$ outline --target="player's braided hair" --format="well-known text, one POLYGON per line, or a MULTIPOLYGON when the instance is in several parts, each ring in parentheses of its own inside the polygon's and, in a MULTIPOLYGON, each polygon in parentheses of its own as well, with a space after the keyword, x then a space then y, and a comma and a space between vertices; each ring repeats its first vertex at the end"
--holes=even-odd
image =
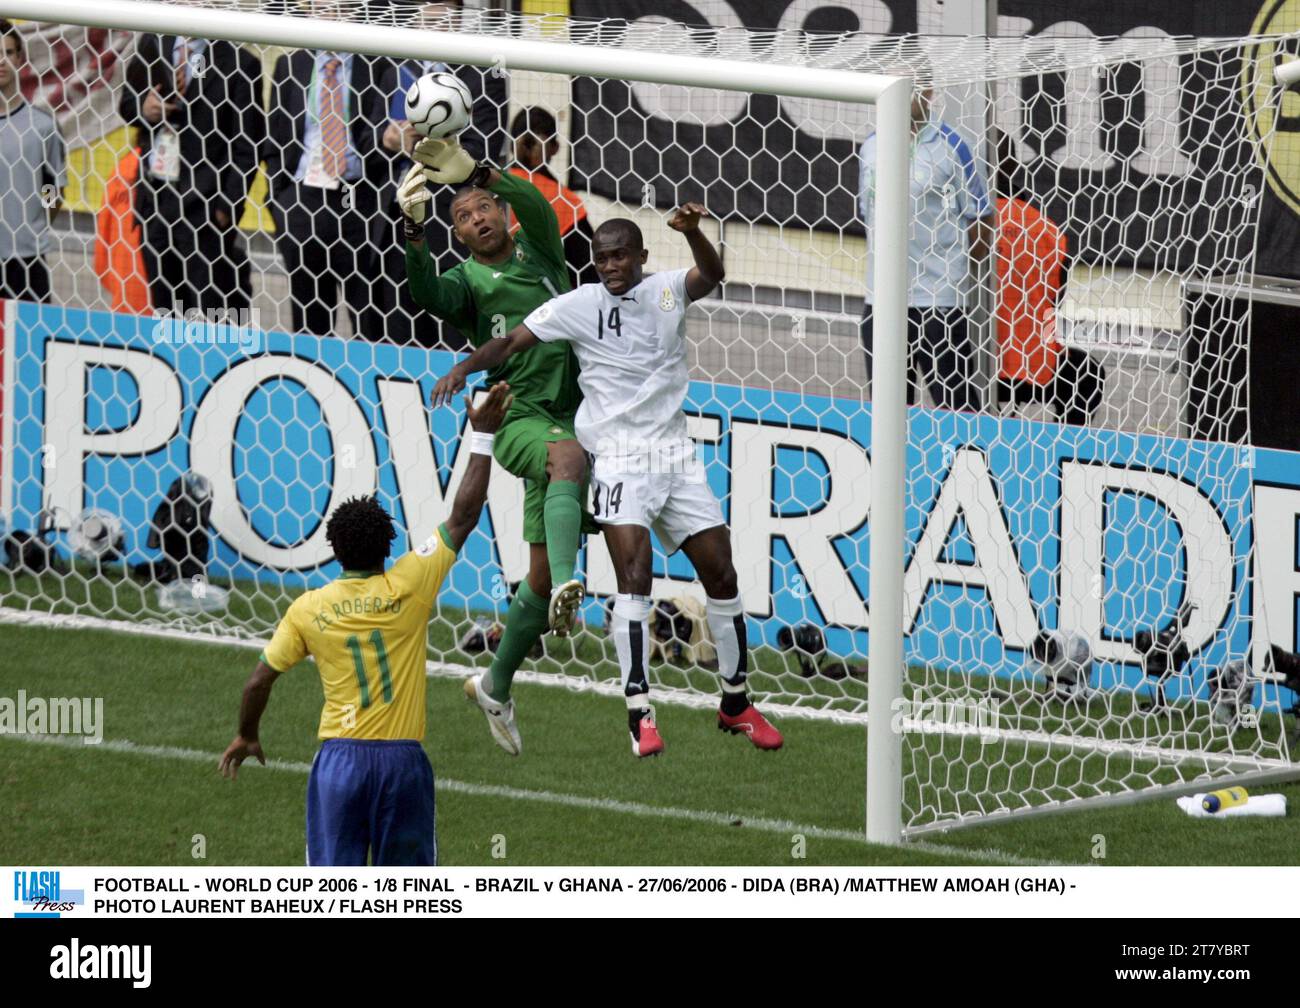
POLYGON ((390 544, 396 537, 392 519, 374 495, 350 498, 338 506, 328 520, 325 535, 343 569, 372 571, 382 569, 385 558, 390 555, 390 544))

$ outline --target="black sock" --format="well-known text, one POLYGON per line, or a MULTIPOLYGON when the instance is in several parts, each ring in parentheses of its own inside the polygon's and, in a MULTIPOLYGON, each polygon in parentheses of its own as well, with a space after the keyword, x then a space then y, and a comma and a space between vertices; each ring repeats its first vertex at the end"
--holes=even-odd
POLYGON ((749 705, 749 700, 745 691, 736 693, 730 692, 723 692, 721 700, 721 712, 730 717, 736 716, 743 712, 749 705))
POLYGON ((650 714, 650 709, 647 707, 639 709, 628 708, 628 718, 629 728, 633 737, 639 741, 640 737, 640 726, 642 719, 650 714))

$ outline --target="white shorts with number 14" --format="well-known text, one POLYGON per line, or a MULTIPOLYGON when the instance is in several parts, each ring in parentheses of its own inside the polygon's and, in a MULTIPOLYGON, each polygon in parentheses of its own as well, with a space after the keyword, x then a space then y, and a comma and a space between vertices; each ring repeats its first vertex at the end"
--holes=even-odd
POLYGON ((629 464, 628 457, 602 456, 595 459, 593 467, 593 515, 599 523, 611 525, 630 524, 639 525, 653 530, 668 553, 674 553, 686 539, 704 530, 725 524, 720 505, 708 485, 703 466, 693 453, 679 465, 667 467, 670 471, 645 471, 657 467, 629 464))

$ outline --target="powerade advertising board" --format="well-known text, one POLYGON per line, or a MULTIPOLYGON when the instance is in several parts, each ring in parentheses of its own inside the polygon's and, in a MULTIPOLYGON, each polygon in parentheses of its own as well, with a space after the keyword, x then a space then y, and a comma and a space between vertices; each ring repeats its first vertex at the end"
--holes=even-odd
MULTIPOLYGON (((430 411, 431 386, 455 361, 448 353, 221 325, 8 302, 3 327, 3 434, 0 507, 13 529, 32 529, 42 508, 53 508, 62 528, 85 508, 101 508, 123 519, 129 562, 151 558, 145 544, 151 512, 177 474, 193 469, 212 481, 217 544, 209 576, 314 586, 339 573, 323 533, 326 515, 348 496, 376 492, 407 535, 403 546, 428 538, 447 511, 466 462, 464 405, 430 411)), ((1251 635, 1296 648, 1300 456, 1273 451, 916 408, 910 416, 904 625, 910 661, 1005 675, 1022 670, 1029 641, 1040 628, 1077 629, 1092 640, 1098 686, 1142 681, 1131 639, 1138 628, 1167 625, 1184 602, 1196 603, 1186 634, 1195 654, 1170 696, 1202 690, 1205 671, 1248 651, 1251 635)), ((831 652, 862 655, 867 651, 870 405, 849 400, 695 382, 685 402, 708 479, 728 518, 744 604, 763 641, 774 645, 780 627, 810 620, 826 627, 831 652)), ((501 613, 528 564, 521 533, 522 484, 498 467, 478 531, 468 541, 443 591, 442 604, 501 613)), ((614 573, 600 537, 590 537, 585 552, 589 623, 603 622, 602 597, 615 592, 614 573)), ((697 592, 687 560, 656 552, 656 596, 697 592)))

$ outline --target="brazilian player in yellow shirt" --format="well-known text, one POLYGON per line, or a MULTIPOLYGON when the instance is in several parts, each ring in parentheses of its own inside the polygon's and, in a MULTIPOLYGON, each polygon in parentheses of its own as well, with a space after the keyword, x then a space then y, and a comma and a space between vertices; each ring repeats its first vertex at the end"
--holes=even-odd
POLYGON ((466 538, 478 523, 489 482, 493 438, 512 403, 509 385, 497 383, 479 408, 469 407, 471 457, 448 518, 433 537, 383 570, 396 532, 391 518, 373 496, 346 500, 327 520, 327 537, 344 572, 323 588, 308 591, 292 602, 244 688, 237 734, 220 761, 220 771, 233 781, 243 760, 253 756, 265 765, 258 728, 275 680, 310 654, 315 660, 325 697, 317 735, 322 741, 309 776, 306 821, 310 866, 365 866, 368 851, 372 865, 436 865, 434 775, 425 751, 427 625, 440 588, 466 538))

